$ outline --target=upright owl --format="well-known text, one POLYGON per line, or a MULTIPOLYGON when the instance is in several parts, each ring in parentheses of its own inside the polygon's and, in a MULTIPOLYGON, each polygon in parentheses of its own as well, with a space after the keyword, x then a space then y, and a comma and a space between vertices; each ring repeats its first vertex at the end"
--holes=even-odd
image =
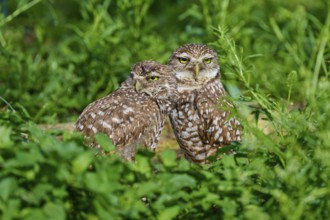
MULTIPOLYGON (((76 123, 76 129, 85 135, 92 138, 97 132, 102 132, 109 136, 116 147, 116 151, 126 160, 132 160, 135 154, 137 145, 142 145, 152 150, 156 148, 164 122, 165 112, 167 109, 168 102, 163 103, 162 99, 170 95, 169 91, 171 84, 166 77, 170 69, 166 66, 153 61, 146 61, 135 64, 132 68, 131 73, 131 77, 122 83, 120 88, 108 95, 88 105, 84 110, 76 123), (143 88, 148 86, 157 88, 157 101, 154 96, 149 95, 147 90, 143 88)), ((92 145, 95 147, 99 147, 93 140, 92 145)), ((175 80, 173 76, 171 80, 175 80)))
POLYGON ((207 163, 207 157, 215 153, 217 149, 228 145, 232 142, 241 140, 242 127, 238 121, 232 117, 230 109, 234 107, 230 102, 225 99, 226 94, 220 80, 220 67, 218 63, 217 54, 213 49, 201 44, 187 44, 175 50, 169 59, 169 65, 174 69, 178 84, 177 86, 178 98, 175 106, 170 113, 170 120, 178 142, 185 156, 192 161, 200 164, 207 163))

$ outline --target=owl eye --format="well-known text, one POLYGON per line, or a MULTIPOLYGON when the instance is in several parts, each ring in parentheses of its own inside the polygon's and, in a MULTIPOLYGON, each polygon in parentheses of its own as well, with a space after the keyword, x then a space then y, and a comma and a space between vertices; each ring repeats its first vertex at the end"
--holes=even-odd
POLYGON ((211 58, 206 58, 202 61, 206 64, 210 64, 212 60, 211 58))
POLYGON ((179 61, 181 64, 185 64, 190 60, 188 58, 180 57, 179 56, 179 61))
POLYGON ((146 78, 148 81, 156 81, 160 78, 157 76, 150 76, 146 78))

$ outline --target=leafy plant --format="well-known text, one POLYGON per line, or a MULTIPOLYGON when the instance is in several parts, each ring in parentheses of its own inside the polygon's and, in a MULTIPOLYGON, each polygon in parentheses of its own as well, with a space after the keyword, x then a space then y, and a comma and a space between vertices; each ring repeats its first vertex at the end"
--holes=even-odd
MULTIPOLYGON (((330 129, 329 78, 330 42, 330 4, 325 1, 263 1, 259 0, 245 1, 185 1, 79 1, 18 0, 0 2, 0 36, 0 219, 7 219, 325 219, 329 218, 330 129), (175 151, 167 149, 156 153, 140 150, 132 163, 123 162, 116 155, 96 156, 96 150, 86 147, 80 134, 64 131, 43 131, 36 123, 73 122, 88 103, 111 92, 129 75, 131 64, 149 58, 165 63, 171 52, 178 46, 190 42, 198 42, 210 45, 218 52, 221 69, 221 79, 238 107, 237 114, 246 129, 242 144, 229 147, 237 149, 237 154, 224 156, 220 150, 218 156, 223 159, 199 167, 183 159, 177 159, 175 151)), ((108 139, 101 135, 97 139, 106 150, 114 149, 108 139)), ((174 140, 164 140, 170 143, 174 140)))

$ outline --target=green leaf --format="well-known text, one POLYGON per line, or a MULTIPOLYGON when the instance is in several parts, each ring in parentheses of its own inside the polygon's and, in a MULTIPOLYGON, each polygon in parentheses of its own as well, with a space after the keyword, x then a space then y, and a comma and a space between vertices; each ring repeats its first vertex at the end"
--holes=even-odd
POLYGON ((196 186, 197 182, 194 178, 186 174, 174 174, 170 176, 169 177, 168 184, 167 186, 168 190, 174 192, 177 190, 184 188, 184 187, 193 188, 196 186))
POLYGON ((65 210, 63 206, 63 205, 58 204, 50 202, 48 202, 44 207, 43 209, 46 215, 47 215, 47 219, 54 220, 64 220, 66 219, 66 215, 65 210))
POLYGON ((107 152, 114 150, 115 150, 116 147, 115 146, 107 135, 103 133, 97 133, 95 136, 95 138, 97 142, 101 147, 101 148, 107 152))
POLYGON ((135 163, 133 165, 132 163, 132 168, 137 171, 149 176, 151 172, 151 168, 149 158, 143 155, 137 154, 135 159, 135 163))
POLYGON ((25 216, 21 219, 28 220, 45 219, 48 219, 48 215, 47 217, 43 210, 36 208, 28 208, 22 211, 25 212, 26 216, 25 216))
POLYGON ((83 153, 79 155, 73 160, 72 165, 72 170, 74 174, 79 174, 85 171, 91 163, 94 157, 90 151, 83 153))
POLYGON ((176 160, 176 152, 172 150, 167 149, 162 152, 160 156, 161 160, 166 167, 171 167, 176 166, 178 162, 176 160))
POLYGON ((10 137, 12 130, 11 128, 0 126, 0 148, 7 148, 12 146, 13 144, 13 143, 10 137))
POLYGON ((180 211, 180 207, 178 206, 172 206, 174 207, 167 208, 163 210, 160 210, 160 212, 157 219, 162 220, 169 220, 173 219, 178 215, 180 211))
POLYGON ((17 183, 16 179, 9 177, 6 178, 1 180, 0 183, 0 198, 1 198, 5 201, 9 198, 12 193, 15 192, 15 191, 17 187, 17 183))
POLYGON ((234 167, 236 166, 235 157, 232 155, 225 155, 221 160, 226 168, 234 167))

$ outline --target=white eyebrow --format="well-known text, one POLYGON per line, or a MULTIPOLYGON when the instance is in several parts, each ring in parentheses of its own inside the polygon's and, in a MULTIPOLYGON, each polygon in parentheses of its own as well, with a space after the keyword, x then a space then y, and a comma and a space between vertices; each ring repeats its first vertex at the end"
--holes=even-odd
POLYGON ((178 56, 181 57, 181 56, 184 57, 190 56, 188 54, 184 52, 184 53, 179 54, 178 56))
POLYGON ((203 60, 205 58, 214 58, 215 56, 211 54, 204 54, 206 55, 202 56, 203 60))

